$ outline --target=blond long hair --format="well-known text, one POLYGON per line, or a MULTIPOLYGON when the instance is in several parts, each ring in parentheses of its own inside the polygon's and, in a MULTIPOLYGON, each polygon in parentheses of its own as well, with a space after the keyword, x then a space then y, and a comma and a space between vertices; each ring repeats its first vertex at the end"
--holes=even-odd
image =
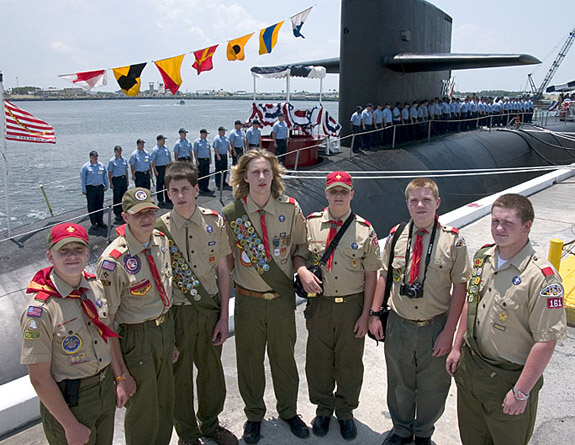
POLYGON ((274 199, 285 193, 285 187, 281 176, 286 172, 285 167, 279 163, 278 158, 270 151, 263 149, 255 149, 248 151, 239 158, 237 165, 232 168, 230 182, 233 188, 233 194, 236 199, 241 199, 249 195, 249 184, 245 181, 249 164, 252 160, 264 159, 269 162, 273 174, 273 178, 271 186, 271 193, 274 199))

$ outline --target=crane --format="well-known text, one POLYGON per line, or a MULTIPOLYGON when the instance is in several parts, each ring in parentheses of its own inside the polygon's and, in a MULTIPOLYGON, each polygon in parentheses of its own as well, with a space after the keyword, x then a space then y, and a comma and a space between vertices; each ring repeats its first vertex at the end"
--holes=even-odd
POLYGON ((559 67, 569 50, 575 40, 575 27, 569 34, 566 40, 546 75, 543 81, 539 87, 536 86, 532 78, 532 74, 528 74, 528 78, 530 85, 531 89, 535 99, 541 98, 545 89, 549 84, 559 67))

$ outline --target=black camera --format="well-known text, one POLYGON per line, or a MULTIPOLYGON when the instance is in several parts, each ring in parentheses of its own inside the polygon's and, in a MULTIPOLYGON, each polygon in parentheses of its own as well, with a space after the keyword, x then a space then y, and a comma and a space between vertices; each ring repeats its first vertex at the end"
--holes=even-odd
POLYGON ((423 298, 423 285, 417 281, 412 284, 402 283, 400 287, 400 295, 403 295, 413 299, 416 298, 423 298))

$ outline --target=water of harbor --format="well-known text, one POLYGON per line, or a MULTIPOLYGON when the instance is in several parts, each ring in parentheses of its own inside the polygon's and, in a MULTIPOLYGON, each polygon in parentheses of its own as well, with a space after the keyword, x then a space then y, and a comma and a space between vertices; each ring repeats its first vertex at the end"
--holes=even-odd
MULTIPOLYGON (((136 139, 141 138, 147 141, 146 150, 151 153, 158 134, 166 135, 168 147, 172 148, 178 137, 178 129, 184 127, 189 131, 188 138, 192 141, 198 137, 200 129, 205 128, 210 132, 208 137, 210 141, 217 135, 217 128, 222 125, 231 130, 235 120, 245 121, 251 114, 252 100, 186 100, 184 105, 180 105, 180 99, 151 100, 125 100, 15 101, 16 105, 47 122, 55 128, 57 144, 39 144, 23 142, 7 141, 9 172, 8 190, 12 229, 50 216, 40 188, 42 184, 55 215, 86 206, 85 198, 81 193, 79 172, 82 165, 89 160, 88 152, 98 150, 100 162, 106 164, 113 155, 113 146, 121 145, 127 158, 136 147, 136 139)), ((6 186, 0 177, 0 232, 7 228, 5 198, 6 186)), ((338 102, 323 102, 324 107, 335 118, 338 114, 338 102)), ((317 102, 297 101, 294 106, 299 109, 314 106, 317 102)), ((263 134, 270 133, 270 127, 265 127, 263 134)), ((111 198, 111 191, 107 191, 107 198, 111 198)))

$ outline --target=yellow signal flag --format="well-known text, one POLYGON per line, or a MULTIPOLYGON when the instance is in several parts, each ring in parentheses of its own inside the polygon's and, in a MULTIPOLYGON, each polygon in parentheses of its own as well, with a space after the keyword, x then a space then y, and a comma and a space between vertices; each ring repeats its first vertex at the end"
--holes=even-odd
POLYGON ((229 61, 240 60, 245 60, 245 54, 244 50, 245 46, 254 33, 252 33, 242 37, 229 41, 227 47, 227 58, 229 61))

